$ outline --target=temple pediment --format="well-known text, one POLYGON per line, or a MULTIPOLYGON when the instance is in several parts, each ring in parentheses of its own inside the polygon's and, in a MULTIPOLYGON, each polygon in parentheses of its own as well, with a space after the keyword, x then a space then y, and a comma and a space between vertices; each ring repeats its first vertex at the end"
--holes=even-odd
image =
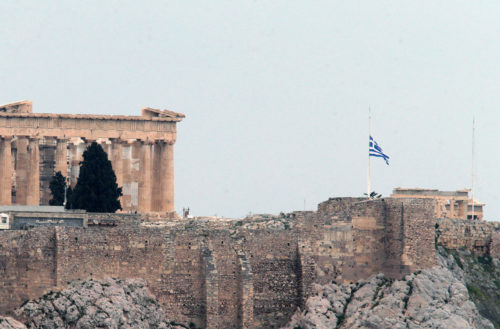
POLYGON ((27 100, 24 100, 16 102, 0 105, 0 113, 32 113, 32 101, 27 100))

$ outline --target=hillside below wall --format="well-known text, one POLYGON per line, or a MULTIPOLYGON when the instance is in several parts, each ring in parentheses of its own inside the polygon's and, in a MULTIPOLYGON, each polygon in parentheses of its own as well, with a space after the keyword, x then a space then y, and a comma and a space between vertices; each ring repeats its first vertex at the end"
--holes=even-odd
POLYGON ((432 217, 433 203, 428 200, 337 198, 320 203, 317 212, 296 212, 284 216, 219 222, 203 220, 154 224, 122 223, 115 227, 68 228, 64 227, 34 229, 29 231, 0 231, 0 313, 6 314, 16 308, 27 299, 39 297, 50 290, 62 289, 71 280, 108 277, 125 278, 144 278, 170 318, 182 323, 190 323, 203 328, 277 328, 285 324, 298 307, 302 307, 306 298, 312 294, 312 283, 346 282, 364 279, 375 273, 383 272, 389 277, 397 278, 419 268, 434 265, 434 221, 432 217))

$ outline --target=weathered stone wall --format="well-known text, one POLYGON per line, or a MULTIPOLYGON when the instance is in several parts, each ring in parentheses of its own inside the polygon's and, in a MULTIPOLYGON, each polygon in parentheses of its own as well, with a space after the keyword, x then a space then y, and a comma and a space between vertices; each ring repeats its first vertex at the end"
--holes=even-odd
POLYGON ((40 297, 46 290, 63 288, 70 280, 111 277, 129 278, 140 277, 145 279, 170 318, 183 323, 193 322, 196 326, 206 328, 276 328, 281 327, 312 292, 312 283, 346 282, 365 278, 375 273, 384 272, 391 277, 399 277, 411 271, 434 264, 434 221, 431 216, 433 203, 422 200, 339 198, 329 200, 319 205, 317 212, 296 212, 283 216, 224 221, 202 219, 159 223, 140 222, 138 215, 122 216, 99 214, 89 216, 89 228, 72 228, 66 227, 0 232, 0 313, 5 313, 17 307, 28 298, 40 297))
POLYGON ((205 313, 203 293, 204 278, 202 266, 201 248, 194 235, 190 231, 174 230, 162 230, 130 226, 123 226, 115 228, 97 228, 81 229, 57 228, 58 253, 57 258, 57 284, 63 287, 67 282, 80 278, 94 278, 99 279, 107 277, 142 278, 146 279, 150 285, 152 291, 164 307, 167 314, 175 314, 176 319, 181 322, 192 321, 197 325, 203 325, 203 320, 199 316, 205 313))
POLYGON ((35 230, 25 231, 6 231, 0 232, 0 313, 6 313, 12 310, 28 299, 42 296, 48 290, 56 286, 57 278, 55 270, 57 251, 56 241, 53 228, 39 228, 35 230))
POLYGON ((500 258, 500 230, 497 228, 492 232, 490 248, 490 253, 491 257, 496 258, 500 258))
MULTIPOLYGON (((387 204, 394 210, 399 209, 399 211, 392 212, 387 218, 393 223, 400 223, 400 234, 393 237, 403 240, 402 246, 403 250, 401 257, 401 264, 408 272, 412 272, 422 268, 428 268, 437 265, 434 242, 435 234, 435 219, 433 218, 434 200, 422 199, 402 199, 392 198, 387 200, 387 204)), ((392 247, 385 249, 392 252, 392 247)), ((385 239, 391 239, 387 235, 385 239)), ((401 268, 399 273, 404 272, 401 268)))
POLYGON ((293 230, 285 228, 286 229, 272 229, 246 232, 242 245, 242 250, 249 258, 252 271, 253 295, 253 327, 258 328, 276 328, 284 324, 283 319, 291 317, 301 302, 301 296, 299 287, 301 272, 298 264, 297 245, 297 240, 293 230))
POLYGON ((499 229, 499 223, 495 222, 479 221, 471 221, 444 219, 438 219, 436 223, 436 242, 441 245, 449 249, 468 249, 478 254, 483 255, 490 252, 492 257, 500 257, 500 251, 498 247, 499 235, 496 233, 499 229))
POLYGON ((303 219, 298 225, 298 247, 302 271, 303 293, 307 298, 312 290, 311 286, 313 282, 323 284, 333 281, 348 281, 366 277, 381 270, 385 253, 383 242, 384 228, 383 223, 385 202, 381 200, 370 200, 359 198, 336 198, 321 203, 316 214, 306 214, 303 219))

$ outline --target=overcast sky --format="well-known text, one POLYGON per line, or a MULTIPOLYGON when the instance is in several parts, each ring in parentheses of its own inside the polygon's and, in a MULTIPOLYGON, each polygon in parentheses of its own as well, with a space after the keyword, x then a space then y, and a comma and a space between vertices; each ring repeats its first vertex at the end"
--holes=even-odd
POLYGON ((486 218, 500 220, 499 186, 500 80, 500 2, 495 1, 167 1, 39 1, 1 0, 0 5, 0 104, 26 99, 33 100, 35 112, 120 114, 140 115, 140 109, 146 106, 182 112, 187 116, 178 126, 178 138, 175 147, 175 202, 177 211, 189 206, 193 215, 245 216, 249 213, 273 213, 316 208, 317 203, 335 196, 361 196, 366 190, 368 107, 372 108, 372 134, 391 159, 389 167, 383 160, 372 158, 372 189, 388 197, 394 187, 417 187, 453 190, 471 187, 472 117, 476 116, 476 197, 486 204, 486 218))

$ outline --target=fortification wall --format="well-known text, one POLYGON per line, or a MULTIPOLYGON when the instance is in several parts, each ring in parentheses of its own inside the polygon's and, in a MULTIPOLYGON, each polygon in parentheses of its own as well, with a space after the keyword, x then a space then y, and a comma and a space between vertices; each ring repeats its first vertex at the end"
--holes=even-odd
POLYGON ((6 313, 12 310, 28 299, 40 297, 49 289, 56 286, 56 275, 55 268, 57 253, 57 242, 55 238, 53 228, 39 228, 35 230, 25 231, 2 231, 0 237, 0 313, 6 313))
POLYGON ((302 301, 299 287, 301 274, 297 252, 297 239, 294 231, 290 229, 269 229, 267 230, 254 230, 245 232, 241 246, 243 251, 249 258, 252 271, 253 297, 253 327, 258 328, 276 328, 284 324, 284 319, 290 318, 302 301))
POLYGON ((436 222, 436 243, 450 249, 468 249, 479 255, 489 254, 496 258, 500 257, 500 233, 499 235, 500 226, 498 222, 478 221, 470 221, 446 219, 438 219, 436 222))
MULTIPOLYGON (((390 198, 387 202, 394 210, 399 208, 399 210, 387 217, 394 223, 400 223, 400 234, 395 238, 403 240, 402 246, 403 250, 401 257, 401 264, 406 270, 402 272, 408 273, 423 268, 428 268, 437 265, 434 242, 435 238, 435 219, 433 218, 435 201, 426 199, 406 199, 390 198)), ((385 236, 386 240, 392 237, 385 236)), ((391 250, 390 247, 385 250, 391 250)))
POLYGON ((57 282, 59 286, 64 286, 68 282, 76 279, 101 278, 107 277, 128 278, 138 277, 146 279, 150 285, 152 292, 156 295, 168 314, 174 314, 179 321, 192 321, 199 326, 204 326, 204 320, 199 316, 205 314, 203 293, 205 280, 200 243, 189 230, 160 230, 148 228, 128 226, 113 228, 97 228, 81 229, 57 228, 58 253, 57 258, 57 282))
POLYGON ((79 228, 59 227, 18 231, 0 232, 0 282, 0 313, 5 313, 17 307, 28 298, 39 297, 49 290, 62 288, 71 280, 108 277, 125 278, 140 277, 145 279, 171 319, 205 328, 277 328, 283 325, 312 292, 312 283, 343 282, 363 279, 375 273, 383 272, 392 277, 399 277, 418 268, 434 265, 434 221, 431 216, 433 203, 425 200, 395 199, 370 200, 355 198, 332 199, 320 204, 317 212, 296 212, 283 217, 217 222, 202 220, 159 224, 143 223, 133 220, 121 221, 118 226, 79 228))
POLYGON ((490 248, 490 256, 494 258, 500 258, 500 231, 498 228, 494 228, 496 229, 492 232, 490 248))

